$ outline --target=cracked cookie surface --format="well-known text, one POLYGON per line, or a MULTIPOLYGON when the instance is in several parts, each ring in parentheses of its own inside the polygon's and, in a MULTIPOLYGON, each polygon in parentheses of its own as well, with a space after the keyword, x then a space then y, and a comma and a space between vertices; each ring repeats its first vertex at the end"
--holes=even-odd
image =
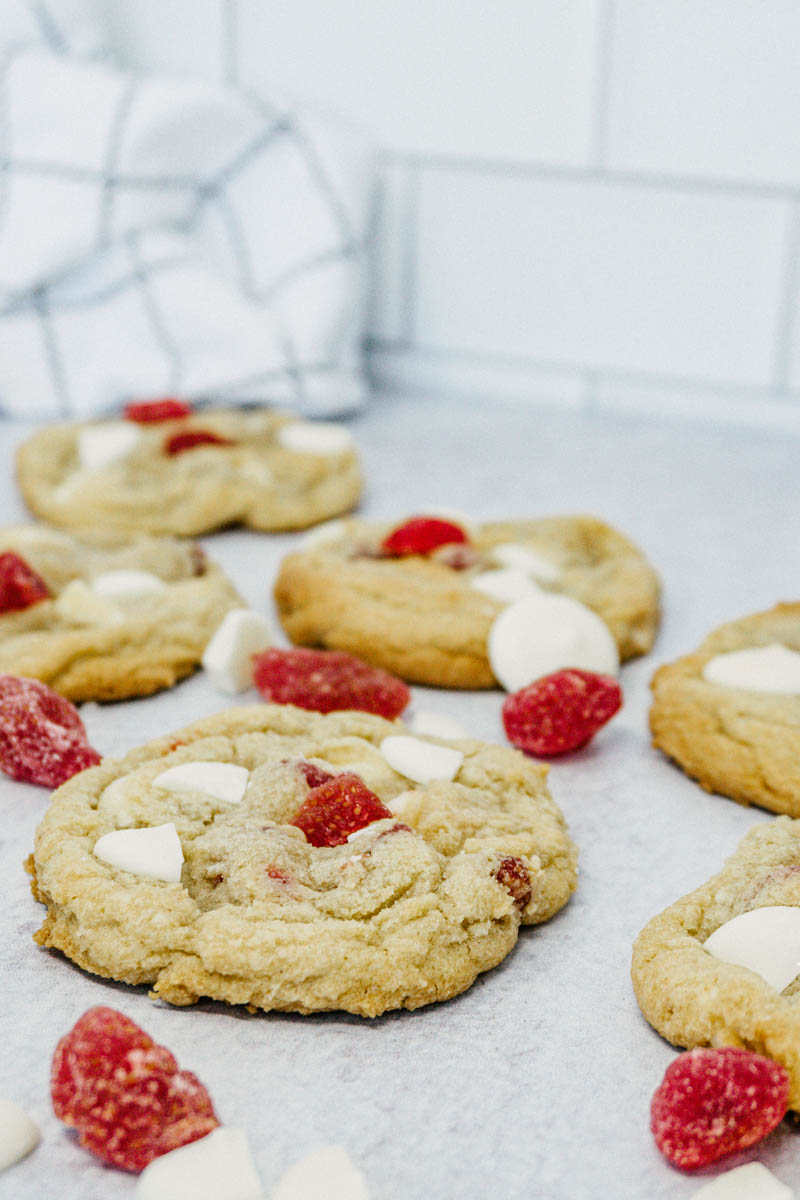
POLYGON ((414 784, 389 766, 378 748, 384 736, 404 731, 400 723, 361 713, 314 714, 288 706, 259 705, 227 711, 81 774, 57 791, 36 836, 33 891, 49 910, 36 941, 58 949, 90 972, 132 984, 152 984, 154 994, 176 1005, 206 997, 267 1010, 309 1012, 339 1009, 371 1017, 397 1007, 413 1008, 456 995, 510 953, 521 925, 541 923, 565 905, 576 884, 576 850, 545 784, 547 771, 515 751, 470 740, 455 743, 465 756, 454 781, 414 784), (395 815, 370 824, 344 845, 314 847, 291 821, 309 792, 310 763, 328 773, 355 772, 395 815), (94 857, 93 846, 106 832, 168 822, 175 824, 185 858, 180 883, 164 883, 112 867, 94 857), (240 804, 225 803, 199 791, 169 792, 153 782, 165 769, 184 763, 209 761, 236 764, 248 770, 247 787, 240 804), (526 872, 530 886, 521 897, 515 882, 526 872))
POLYGON ((0 672, 39 679, 73 701, 114 700, 146 695, 170 686, 197 668, 206 645, 228 610, 242 606, 242 600, 221 570, 195 545, 170 539, 143 537, 116 547, 89 546, 62 532, 40 525, 24 525, 0 529, 0 551, 17 553, 46 583, 52 596, 24 609, 0 614, 0 672), (159 591, 109 600, 93 594, 90 584, 99 576, 119 571, 148 573, 163 585, 159 591))
POLYGON ((19 447, 16 464, 18 482, 29 509, 41 518, 90 540, 146 533, 194 536, 236 523, 256 529, 274 531, 303 528, 353 508, 362 488, 357 453, 352 446, 330 453, 311 453, 283 445, 281 430, 306 424, 285 414, 267 410, 208 409, 179 418, 144 424, 132 422, 86 422, 47 426, 19 447), (79 463, 79 438, 83 431, 105 428, 136 429, 140 438, 127 454, 103 466, 87 469, 79 463), (171 455, 165 448, 171 437, 208 430, 231 444, 200 445, 171 455))
POLYGON ((649 716, 653 742, 707 790, 720 793, 744 804, 756 804, 777 813, 800 816, 800 695, 759 692, 710 682, 703 677, 703 667, 716 655, 777 642, 800 653, 800 603, 786 603, 723 625, 711 633, 696 651, 658 669, 652 681, 653 700, 649 716))
POLYGON ((469 546, 443 547, 429 556, 380 557, 380 544, 393 526, 352 519, 344 522, 332 538, 288 556, 282 563, 274 592, 282 624, 292 642, 348 651, 411 682, 458 688, 489 688, 498 686, 487 656, 487 638, 492 624, 505 605, 472 585, 482 574, 500 566, 495 557, 499 547, 517 546, 536 555, 552 567, 553 579, 538 585, 545 590, 564 593, 586 605, 607 623, 623 659, 646 653, 653 644, 659 620, 659 585, 657 576, 640 551, 626 536, 594 517, 570 516, 486 523, 469 529, 469 546))
POLYGON ((635 994, 644 1016, 659 1033, 675 1045, 691 1049, 700 1046, 739 1046, 775 1059, 786 1067, 791 1079, 790 1107, 800 1110, 800 990, 797 979, 780 993, 751 969, 713 957, 702 945, 716 929, 742 913, 768 906, 800 906, 800 822, 782 816, 750 831, 720 873, 651 920, 638 936, 633 950, 632 977, 635 994))

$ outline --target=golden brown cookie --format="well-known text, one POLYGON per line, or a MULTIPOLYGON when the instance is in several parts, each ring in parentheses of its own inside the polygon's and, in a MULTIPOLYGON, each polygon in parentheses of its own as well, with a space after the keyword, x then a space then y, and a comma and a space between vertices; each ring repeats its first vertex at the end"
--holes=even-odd
POLYGON ((357 454, 344 427, 296 420, 286 414, 265 410, 244 411, 212 409, 176 419, 145 423, 127 420, 62 424, 43 428, 22 444, 17 455, 17 478, 26 503, 35 514, 88 540, 143 534, 198 535, 236 522, 262 531, 303 528, 353 508, 359 499, 361 480, 357 454), (209 435, 222 441, 185 445, 200 435, 209 435))
POLYGON ((319 541, 312 534, 307 547, 283 560, 274 592, 282 624, 292 642, 348 651, 415 683, 461 688, 490 688, 498 685, 486 649, 491 626, 509 599, 523 596, 525 585, 572 597, 594 611, 608 625, 623 660, 650 650, 659 621, 659 586, 657 576, 637 547, 625 536, 593 516, 573 516, 485 523, 470 528, 468 545, 444 546, 427 556, 381 557, 381 543, 393 526, 354 519, 334 523, 325 541, 319 541), (501 598, 478 589, 485 584, 507 594, 501 598))
POLYGON ((417 784, 389 765, 380 747, 387 736, 404 735, 403 725, 363 713, 316 714, 290 706, 256 705, 232 709, 76 776, 56 792, 36 835, 33 892, 49 909, 37 943, 60 950, 89 972, 133 984, 152 984, 155 995, 179 1006, 206 997, 263 1008, 305 1012, 340 1009, 370 1017, 397 1007, 413 1008, 456 995, 510 953, 522 923, 541 923, 565 905, 576 884, 576 851, 546 786, 546 770, 515 751, 470 740, 425 742, 454 760, 454 778, 417 784), (313 787, 347 772, 355 772, 390 811, 339 845, 312 845, 293 821, 313 787), (173 883, 109 865, 97 840, 121 830, 135 831, 135 842, 172 824, 180 845, 173 883), (184 766, 192 778, 180 780, 163 773, 184 766))
POLYGON ((780 992, 752 969, 714 956, 703 946, 707 939, 727 922, 741 914, 770 906, 800 907, 800 822, 782 817, 749 831, 720 873, 651 920, 638 937, 633 950, 632 975, 634 990, 644 1016, 662 1036, 680 1047, 739 1046, 775 1059, 786 1067, 791 1079, 790 1107, 800 1110, 800 987, 796 978, 780 992))
POLYGON ((756 804, 778 813, 800 816, 800 694, 757 690, 715 682, 703 676, 708 663, 717 657, 751 648, 777 646, 800 653, 800 603, 789 603, 728 623, 711 632, 696 651, 658 669, 652 681, 653 701, 649 716, 653 742, 707 790, 720 793, 745 804, 756 804))
POLYGON ((206 645, 227 612, 244 604, 230 582, 200 548, 187 542, 146 537, 115 547, 91 547, 64 533, 38 524, 0 529, 0 553, 16 553, 47 585, 51 596, 20 611, 8 611, 0 614, 0 672, 40 679, 71 700, 114 700, 146 695, 170 686, 197 668, 206 645))

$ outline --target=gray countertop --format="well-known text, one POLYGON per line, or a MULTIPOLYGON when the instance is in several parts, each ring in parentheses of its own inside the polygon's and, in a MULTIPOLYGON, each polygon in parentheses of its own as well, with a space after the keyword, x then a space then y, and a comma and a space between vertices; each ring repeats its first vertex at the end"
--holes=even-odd
MULTIPOLYGON (((614 523, 641 545, 664 580, 664 621, 654 653, 623 668, 624 709, 588 749, 553 765, 549 780, 581 852, 579 890, 565 910, 545 926, 524 931, 507 961, 452 1002, 368 1021, 345 1015, 254 1015, 213 1003, 173 1010, 135 989, 98 980, 30 941, 42 917, 21 867, 49 798, 44 790, 0 778, 3 904, 0 1094, 20 1102, 43 1127, 42 1145, 0 1179, 0 1196, 23 1200, 113 1200, 134 1195, 134 1178, 98 1165, 50 1114, 49 1065, 54 1044, 86 1008, 101 1003, 121 1008, 206 1082, 222 1121, 247 1131, 267 1194, 287 1165, 322 1142, 343 1144, 368 1177, 372 1200, 567 1198, 611 1197, 632 1200, 690 1197, 712 1171, 693 1177, 675 1171, 659 1156, 648 1129, 650 1097, 675 1053, 641 1018, 629 982, 630 948, 636 933, 652 915, 715 872, 749 827, 770 817, 703 792, 650 747, 647 730, 648 682, 655 665, 691 648, 719 622, 797 597, 800 496, 797 479, 798 442, 785 434, 509 404, 382 397, 351 425, 363 452, 368 484, 362 513, 392 519, 434 505, 459 509, 477 518, 589 511, 614 523)), ((100 751, 112 755, 226 706, 200 674, 170 691, 145 700, 83 709, 91 739, 100 751)), ((267 612, 277 563, 298 539, 234 531, 204 541, 253 607, 267 612)), ((477 737, 502 741, 499 692, 461 693, 414 688, 414 706, 453 714, 477 737)), ((757 1157, 800 1193, 800 1142, 785 1125, 761 1146, 727 1165, 757 1157)), ((12 481, 12 451, 27 429, 0 426, 0 490, 3 524, 25 517, 12 481)))

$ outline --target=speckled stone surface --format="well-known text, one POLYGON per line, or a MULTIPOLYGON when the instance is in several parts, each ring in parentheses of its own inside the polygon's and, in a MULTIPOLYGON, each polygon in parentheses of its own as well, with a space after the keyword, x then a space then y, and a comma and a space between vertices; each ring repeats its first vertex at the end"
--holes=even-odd
MULTIPOLYGON (((170 1048, 209 1088, 222 1121, 247 1130, 267 1196, 288 1164, 320 1143, 342 1143, 367 1176, 372 1200, 583 1198, 675 1200, 690 1196, 721 1167, 693 1177, 675 1171, 659 1156, 648 1130, 649 1099, 675 1052, 642 1020, 628 977, 632 939, 651 916, 714 873, 748 828, 770 816, 706 794, 649 746, 647 682, 655 666, 691 648, 720 622, 800 596, 798 441, 787 435, 510 404, 386 398, 349 424, 362 448, 367 486, 362 513, 389 520, 436 504, 481 518, 586 511, 602 516, 639 542, 664 582, 664 628, 652 654, 623 668, 625 709, 589 748, 552 767, 551 786, 582 852, 578 895, 546 926, 523 931, 516 951, 460 998, 445 1004, 368 1021, 348 1016, 256 1015, 214 1004, 181 1011, 151 1002, 144 991, 96 980, 30 941, 43 913, 30 896, 22 867, 48 793, 1 777, 3 895, 0 959, 3 987, 0 1094, 21 1103, 43 1127, 43 1141, 30 1157, 0 1177, 0 1193, 21 1200, 113 1200, 134 1195, 135 1180, 95 1163, 49 1113, 48 1066, 56 1040, 86 1008, 99 1003, 119 1007, 170 1048)), ((92 742, 111 755, 227 706, 201 675, 150 699, 83 709, 92 742)), ((276 566, 298 537, 233 531, 205 541, 252 607, 268 612, 276 566)), ((454 693, 414 687, 413 706, 453 714, 477 737, 503 741, 499 693, 454 693)), ((724 1166, 758 1157, 788 1185, 800 1177, 800 1139, 784 1126, 765 1143, 724 1166)), ((0 514, 3 523, 25 516, 10 475, 13 449, 28 427, 0 426, 0 514)))

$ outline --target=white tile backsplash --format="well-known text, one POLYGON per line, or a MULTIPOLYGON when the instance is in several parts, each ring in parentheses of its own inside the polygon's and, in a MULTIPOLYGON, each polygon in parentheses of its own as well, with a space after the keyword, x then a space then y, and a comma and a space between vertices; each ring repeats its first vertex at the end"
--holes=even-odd
POLYGON ((183 75, 201 75, 216 81, 224 77, 226 70, 226 39, 223 21, 223 5, 230 0, 105 0, 97 6, 102 12, 113 47, 133 68, 183 75))

